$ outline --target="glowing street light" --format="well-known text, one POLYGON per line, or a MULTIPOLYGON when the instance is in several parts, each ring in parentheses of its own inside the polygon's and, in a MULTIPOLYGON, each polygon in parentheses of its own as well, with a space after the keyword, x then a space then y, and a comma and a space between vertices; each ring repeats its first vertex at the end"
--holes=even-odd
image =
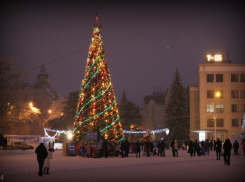
POLYGON ((71 140, 73 136, 73 134, 72 133, 68 133, 67 137, 68 137, 69 140, 71 140))
MULTIPOLYGON (((220 91, 216 91, 215 96, 215 101, 214 108, 216 114, 216 98, 220 98, 221 96, 221 95, 220 91)), ((214 136, 215 140, 217 139, 216 136, 216 117, 217 117, 214 113, 214 119, 215 133, 215 138, 214 136)))
POLYGON ((29 106, 32 107, 33 105, 32 101, 31 103, 30 101, 29 106))
POLYGON ((48 112, 50 115, 52 111, 51 110, 50 108, 48 111, 48 112))

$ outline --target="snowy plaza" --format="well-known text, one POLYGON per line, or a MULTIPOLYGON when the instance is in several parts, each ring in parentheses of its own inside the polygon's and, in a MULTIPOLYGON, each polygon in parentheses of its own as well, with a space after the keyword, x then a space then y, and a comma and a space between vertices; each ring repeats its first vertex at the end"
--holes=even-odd
POLYGON ((223 156, 220 160, 216 160, 216 154, 213 150, 209 155, 197 157, 190 157, 186 150, 179 150, 179 157, 172 157, 171 150, 166 150, 166 157, 152 156, 148 157, 144 156, 136 159, 135 154, 131 153, 128 158, 113 157, 105 158, 85 158, 78 156, 73 156, 65 157, 62 150, 58 150, 53 153, 53 159, 51 160, 50 175, 38 176, 38 164, 34 150, 22 151, 24 150, 0 150, 0 175, 4 177, 2 181, 10 182, 25 181, 84 181, 135 181, 156 181, 210 181, 208 182, 217 181, 227 182, 232 181, 236 182, 243 181, 244 177, 244 172, 245 156, 241 155, 243 151, 239 150, 240 155, 234 156, 232 151, 230 166, 224 165, 223 156))

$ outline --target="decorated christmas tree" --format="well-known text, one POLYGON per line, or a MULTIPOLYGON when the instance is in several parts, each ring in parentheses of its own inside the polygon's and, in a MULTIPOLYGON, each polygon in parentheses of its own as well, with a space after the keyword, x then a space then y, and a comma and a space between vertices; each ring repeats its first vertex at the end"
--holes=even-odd
POLYGON ((103 44, 102 37, 100 33, 101 25, 98 25, 98 18, 96 14, 96 22, 93 26, 94 30, 92 36, 92 41, 89 48, 88 56, 83 80, 82 81, 80 90, 79 97, 75 119, 73 132, 75 141, 78 142, 84 139, 86 135, 86 132, 94 132, 98 131, 99 135, 107 140, 112 141, 118 142, 124 139, 124 137, 121 123, 120 122, 119 112, 113 88, 105 54, 103 44))

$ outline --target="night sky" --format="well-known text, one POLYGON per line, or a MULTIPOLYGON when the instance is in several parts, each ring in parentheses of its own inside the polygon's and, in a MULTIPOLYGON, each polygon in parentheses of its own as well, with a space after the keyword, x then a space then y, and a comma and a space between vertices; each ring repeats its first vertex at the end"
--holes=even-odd
MULTIPOLYGON (((190 84, 198 84, 197 65, 205 62, 205 54, 210 53, 225 53, 229 49, 231 63, 245 63, 245 7, 243 1, 205 1, 201 2, 191 1, 184 2, 178 1, 174 2, 142 1, 128 3, 91 1, 86 3, 77 1, 9 1, 1 1, 0 6, 0 58, 11 58, 18 61, 22 68, 26 71, 57 59, 82 48, 83 49, 65 58, 46 65, 46 69, 52 80, 52 89, 67 97, 69 93, 80 89, 80 85, 84 72, 93 30, 92 25, 95 21, 96 11, 98 15, 99 24, 102 24, 101 32, 108 64, 117 100, 119 102, 124 88, 129 99, 142 107, 144 96, 153 94, 155 85, 165 90, 170 87, 176 67, 179 71, 185 88, 190 84)), ((39 72, 40 68, 27 72, 31 77, 29 83, 34 84, 36 76, 39 72)))

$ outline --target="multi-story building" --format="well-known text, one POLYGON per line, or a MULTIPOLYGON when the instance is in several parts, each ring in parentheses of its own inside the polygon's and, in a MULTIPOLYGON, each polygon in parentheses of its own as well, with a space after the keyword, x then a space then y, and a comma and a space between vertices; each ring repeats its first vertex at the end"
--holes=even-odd
POLYGON ((214 141, 218 137, 223 141, 227 138, 237 137, 243 135, 244 135, 245 103, 245 64, 233 64, 228 61, 223 61, 222 55, 207 55, 206 64, 199 64, 198 67, 199 85, 190 85, 189 88, 190 122, 190 139, 194 140, 196 139, 203 140, 207 138, 214 141))

